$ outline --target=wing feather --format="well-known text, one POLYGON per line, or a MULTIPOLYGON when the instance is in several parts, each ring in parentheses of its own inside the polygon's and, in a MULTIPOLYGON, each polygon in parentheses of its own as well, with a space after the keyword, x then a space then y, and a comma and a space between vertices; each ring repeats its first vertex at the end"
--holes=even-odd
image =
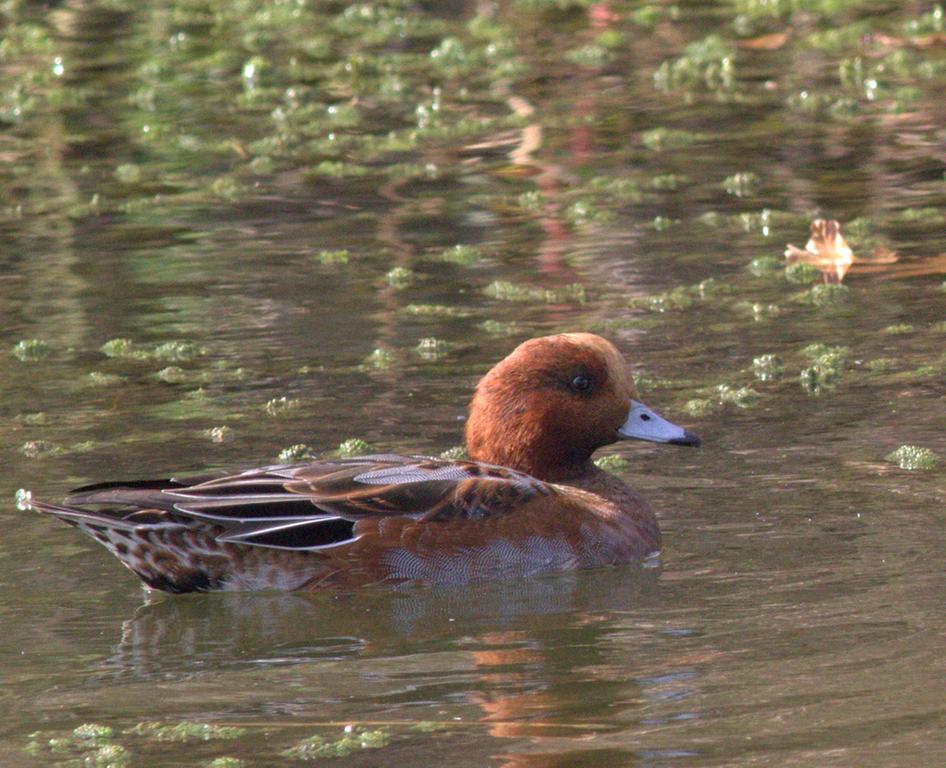
POLYGON ((554 487, 514 470, 471 461, 454 462, 423 457, 386 454, 292 465, 274 465, 235 474, 217 474, 198 478, 191 484, 178 480, 99 484, 78 489, 62 508, 47 504, 44 510, 68 519, 92 520, 128 529, 157 519, 173 524, 215 526, 217 541, 274 548, 315 551, 356 540, 359 521, 373 518, 404 517, 431 524, 456 520, 481 520, 493 516, 514 514, 538 495, 556 494, 554 487))

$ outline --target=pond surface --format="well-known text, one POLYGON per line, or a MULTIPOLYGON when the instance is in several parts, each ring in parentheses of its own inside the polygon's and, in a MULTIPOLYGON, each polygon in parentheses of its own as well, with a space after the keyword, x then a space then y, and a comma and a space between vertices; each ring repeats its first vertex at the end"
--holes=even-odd
POLYGON ((0 3, 0 489, 4 532, 0 545, 0 764, 19 766, 296 766, 305 757, 343 765, 482 766, 932 766, 944 754, 944 546, 946 542, 946 255, 946 51, 941 7, 919 2, 801 0, 666 4, 558 2, 345 3, 82 0, 47 3, 0 3), (631 359, 646 402, 705 438, 701 451, 625 443, 602 453, 658 507, 666 541, 659 568, 621 568, 464 589, 367 590, 350 595, 147 595, 105 550, 60 523, 15 509, 18 487, 53 501, 83 482, 269 463, 284 457, 366 449, 438 454, 458 446, 467 401, 476 379, 523 338, 566 329, 608 335, 631 359), (836 219, 856 255, 895 250, 898 262, 853 269, 839 288, 806 268, 785 271, 785 244, 805 245, 813 218, 836 219), (888 455, 906 445, 932 468, 904 469, 888 455))

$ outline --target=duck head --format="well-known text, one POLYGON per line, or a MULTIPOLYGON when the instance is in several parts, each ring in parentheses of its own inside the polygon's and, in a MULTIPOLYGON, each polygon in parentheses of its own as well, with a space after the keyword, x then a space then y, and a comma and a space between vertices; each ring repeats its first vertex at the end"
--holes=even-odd
POLYGON ((471 458, 520 470, 547 481, 567 480, 589 471, 591 455, 596 449, 623 439, 638 439, 656 442, 697 446, 701 442, 695 434, 664 419, 639 401, 627 364, 613 344, 595 334, 569 333, 532 339, 523 343, 482 377, 473 396, 466 428, 467 449, 471 458))

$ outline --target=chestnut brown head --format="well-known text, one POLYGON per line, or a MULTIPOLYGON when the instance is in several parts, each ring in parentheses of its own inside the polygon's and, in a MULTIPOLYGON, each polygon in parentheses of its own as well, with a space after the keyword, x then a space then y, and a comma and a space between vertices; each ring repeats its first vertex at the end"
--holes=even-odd
POLYGON ((515 468, 546 480, 562 480, 585 471, 592 453, 598 448, 621 439, 633 438, 698 445, 696 436, 666 421, 639 403, 632 378, 623 357, 610 342, 592 333, 568 333, 525 341, 483 377, 476 388, 466 429, 467 448, 473 459, 515 468))

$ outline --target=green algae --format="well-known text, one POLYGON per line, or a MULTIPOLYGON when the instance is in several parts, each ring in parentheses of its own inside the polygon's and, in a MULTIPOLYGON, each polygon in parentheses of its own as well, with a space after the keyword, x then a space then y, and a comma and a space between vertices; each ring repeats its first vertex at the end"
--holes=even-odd
POLYGON ((768 255, 754 258, 746 267, 752 274, 758 277, 770 276, 784 271, 785 267, 784 263, 784 259, 768 255))
POLYGON ((701 40, 688 44, 680 57, 663 62, 654 73, 653 80, 657 90, 666 92, 678 89, 691 90, 700 90, 704 89, 715 92, 731 91, 735 85, 734 51, 732 44, 714 33, 701 40))
POLYGON ((482 260, 482 253, 480 249, 475 246, 458 244, 441 252, 438 257, 440 261, 455 264, 462 266, 471 266, 482 260))
POLYGON ((334 250, 321 250, 316 257, 321 264, 326 265, 338 265, 347 264, 350 258, 350 254, 348 250, 344 249, 336 249, 334 250))
POLYGON ((124 732, 130 735, 144 736, 159 742, 175 742, 179 743, 201 741, 232 740, 243 737, 248 733, 247 729, 233 726, 221 726, 208 723, 192 721, 182 721, 172 725, 159 722, 141 722, 124 732))
POLYGON ((244 760, 229 756, 220 756, 206 763, 206 768, 245 768, 246 764, 244 760))
POLYGON ((85 723, 75 728, 72 733, 73 736, 86 742, 95 742, 108 741, 112 739, 114 735, 114 729, 109 726, 93 723, 85 723))
POLYGON ((643 132, 641 139, 643 145, 649 149, 656 151, 664 151, 684 148, 702 140, 702 135, 688 130, 660 127, 643 132))
POLYGON ((777 380, 781 376, 784 371, 784 365, 780 359, 774 354, 764 354, 754 358, 752 364, 752 370, 756 377, 761 381, 765 382, 777 380))
POLYGON ((756 404, 760 398, 760 394, 750 387, 739 387, 724 383, 717 386, 716 393, 718 400, 721 404, 731 404, 741 408, 747 408, 756 404))
POLYGON ((396 289, 403 289, 413 284, 416 279, 416 274, 410 269, 401 266, 390 269, 385 276, 386 282, 392 287, 396 289))
POLYGON ((452 350, 453 345, 448 341, 434 337, 427 337, 419 340, 415 350, 419 356, 427 360, 433 361, 438 360, 446 356, 452 350))
POLYGON ((687 414, 696 417, 703 417, 712 413, 718 409, 718 405, 715 401, 705 398, 693 398, 686 401, 681 409, 687 414))
POLYGON ((60 455, 66 450, 60 445, 44 440, 29 440, 21 445, 19 451, 26 457, 30 459, 35 459, 53 457, 60 455))
POLYGON ((801 299, 818 307, 826 307, 838 304, 847 300, 850 295, 850 290, 848 286, 841 284, 821 284, 812 286, 809 291, 802 295, 801 299))
POLYGON ((295 444, 280 451, 276 459, 281 463, 292 463, 306 461, 316 458, 316 454, 311 447, 305 444, 295 444))
POLYGON ((833 346, 817 343, 809 345, 801 350, 801 356, 809 361, 810 365, 801 369, 799 374, 802 387, 811 393, 816 394, 825 389, 833 388, 839 381, 843 373, 845 365, 850 356, 850 348, 843 346, 833 346))
POLYGON ((299 409, 301 405, 301 401, 297 399, 281 396, 282 397, 272 398, 264 404, 263 409, 268 415, 276 417, 284 417, 299 409))
POLYGON ((281 756, 292 759, 307 761, 329 758, 344 758, 360 750, 381 748, 388 745, 391 736, 386 732, 381 730, 370 730, 346 729, 346 733, 336 739, 329 739, 319 735, 315 735, 300 741, 295 745, 281 752, 281 756))
POLYGON ((615 473, 625 471, 629 468, 630 463, 626 458, 614 454, 598 457, 594 459, 594 464, 599 468, 606 471, 615 473))
POLYGON ((434 304, 415 304, 411 303, 403 307, 403 312, 407 314, 422 317, 432 317, 436 318, 455 317, 469 317, 470 311, 459 307, 434 304))
POLYGON ((117 338, 108 341, 100 347, 100 351, 108 357, 144 360, 152 359, 165 362, 178 362, 191 360, 207 353, 205 348, 193 342, 185 341, 171 341, 160 344, 149 350, 141 347, 131 340, 126 338, 117 338))
POLYGON ((395 356, 393 352, 385 348, 380 347, 373 350, 362 362, 361 367, 365 369, 370 369, 383 370, 391 367, 395 361, 395 356))
POLYGON ((342 442, 336 450, 336 455, 340 458, 351 458, 372 453, 375 448, 361 438, 351 438, 342 442))
POLYGON ((636 298, 629 301, 628 305, 633 308, 644 308, 653 312, 662 313, 672 310, 682 310, 690 308, 695 302, 692 289, 684 286, 680 286, 665 292, 641 298, 636 298))
POLYGON ((658 191, 676 191, 683 185, 689 182, 689 177, 685 175, 674 173, 666 173, 657 175, 651 178, 650 183, 651 188, 658 191))
POLYGON ((927 471, 933 469, 938 464, 939 458, 934 452, 927 448, 914 445, 902 445, 885 457, 888 462, 897 464, 902 469, 913 471, 927 471))
POLYGON ((882 332, 887 335, 904 335, 913 333, 915 329, 913 325, 908 323, 900 323, 885 327, 882 332))
POLYGON ((569 205, 565 211, 565 215, 568 221, 575 225, 584 225, 593 223, 602 224, 612 222, 616 217, 615 212, 607 207, 602 207, 598 205, 591 199, 579 199, 569 205))
POLYGON ((127 382, 126 378, 120 375, 96 371, 92 371, 85 375, 85 381, 89 386, 99 388, 109 387, 119 385, 127 382))
POLYGON ((214 443, 220 444, 232 439, 234 435, 233 429, 226 425, 221 425, 207 429, 202 434, 214 443))
POLYGON ((572 303, 584 304, 586 300, 585 289, 581 284, 570 284, 557 289, 546 289, 504 281, 495 281, 484 289, 484 293, 492 298, 502 301, 519 302, 572 303))
POLYGON ((776 317, 781 313, 781 308, 776 304, 769 304, 761 302, 739 301, 733 305, 733 309, 750 316, 756 321, 761 321, 776 317))
POLYGON ((740 198, 752 196, 757 190, 761 183, 760 177, 756 174, 752 172, 740 172, 727 177, 722 184, 723 188, 727 194, 740 198))
MULTIPOLYGON (((821 279, 822 272, 812 265, 802 262, 799 262, 791 264, 785 265, 784 270, 785 277, 790 283, 797 284, 809 284, 816 280, 821 279)), ((780 262, 784 265, 784 259, 780 262)))
POLYGON ((893 358, 882 357, 872 359, 865 362, 865 367, 868 371, 880 373, 891 371, 899 367, 899 361, 893 358))
POLYGON ((478 323, 477 327, 490 336, 511 336, 516 335, 522 332, 521 326, 515 321, 506 321, 506 322, 490 319, 478 323))
POLYGON ((23 362, 33 362, 47 357, 50 353, 51 349, 48 343, 39 339, 26 339, 18 342, 12 348, 11 353, 15 358, 23 362))

